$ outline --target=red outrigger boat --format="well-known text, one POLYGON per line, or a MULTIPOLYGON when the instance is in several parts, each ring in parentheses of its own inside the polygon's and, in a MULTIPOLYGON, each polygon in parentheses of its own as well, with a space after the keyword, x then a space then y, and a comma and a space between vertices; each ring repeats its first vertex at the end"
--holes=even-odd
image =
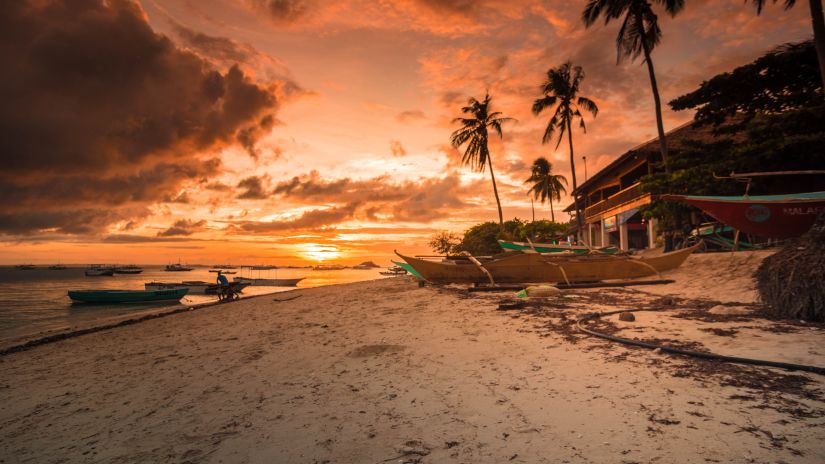
POLYGON ((678 195, 661 195, 662 199, 684 201, 701 209, 721 222, 731 226, 744 233, 765 237, 779 239, 797 237, 809 231, 819 214, 825 212, 825 192, 780 195, 750 196, 700 196, 678 195))

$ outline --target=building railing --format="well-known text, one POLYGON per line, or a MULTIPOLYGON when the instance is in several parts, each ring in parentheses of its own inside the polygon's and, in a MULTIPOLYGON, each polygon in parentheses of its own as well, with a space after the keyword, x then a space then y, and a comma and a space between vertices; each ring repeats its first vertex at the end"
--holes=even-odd
POLYGON ((608 210, 623 204, 645 196, 648 194, 642 191, 639 183, 638 182, 614 194, 606 199, 601 201, 586 208, 583 212, 584 218, 589 218, 608 210))

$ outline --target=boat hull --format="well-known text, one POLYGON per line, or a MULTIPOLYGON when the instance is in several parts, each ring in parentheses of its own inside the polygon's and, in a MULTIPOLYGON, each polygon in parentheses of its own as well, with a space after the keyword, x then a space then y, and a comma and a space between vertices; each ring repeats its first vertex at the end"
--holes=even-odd
MULTIPOLYGON (((685 249, 650 257, 637 258, 604 254, 572 255, 529 253, 510 254, 482 263, 485 269, 490 273, 495 283, 535 283, 584 282, 617 279, 628 279, 648 276, 679 267, 699 245, 685 249)), ((488 275, 477 266, 469 262, 437 262, 399 255, 426 280, 435 283, 490 283, 488 275)))
POLYGON ((72 290, 68 292, 68 296, 72 301, 80 303, 138 303, 151 302, 178 301, 187 294, 188 289, 165 290, 148 290, 144 291, 136 290, 72 290))
POLYGON ((675 195, 663 195, 661 199, 684 201, 702 210, 716 219, 745 233, 765 237, 781 239, 797 237, 805 233, 811 228, 819 214, 825 212, 825 192, 815 192, 806 194, 739 197, 722 197, 675 195))
POLYGON ((113 276, 114 274, 114 270, 110 269, 89 269, 85 270, 85 275, 88 276, 92 277, 99 276, 113 276))
POLYGON ((233 278, 233 282, 238 282, 245 283, 256 286, 271 286, 292 287, 297 286, 297 284, 305 278, 275 279, 268 279, 237 277, 233 278))

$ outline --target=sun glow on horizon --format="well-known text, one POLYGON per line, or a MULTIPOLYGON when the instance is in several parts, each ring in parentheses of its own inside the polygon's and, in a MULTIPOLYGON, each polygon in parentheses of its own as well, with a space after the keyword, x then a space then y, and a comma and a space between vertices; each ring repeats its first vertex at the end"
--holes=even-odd
POLYGON ((298 246, 297 255, 304 257, 305 259, 314 261, 321 262, 342 257, 343 253, 336 245, 332 244, 305 243, 298 246))

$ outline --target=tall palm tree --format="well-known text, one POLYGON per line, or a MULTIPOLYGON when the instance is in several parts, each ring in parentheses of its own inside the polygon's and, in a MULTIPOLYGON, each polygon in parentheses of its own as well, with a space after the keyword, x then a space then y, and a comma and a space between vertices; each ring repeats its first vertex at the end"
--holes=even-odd
MULTIPOLYGON (((589 0, 581 17, 588 28, 597 21, 600 16, 604 16, 605 25, 614 19, 624 18, 616 39, 617 47, 617 63, 625 58, 636 59, 640 54, 644 54, 644 60, 647 65, 654 100, 661 155, 666 169, 669 173, 668 160, 668 149, 663 124, 660 98, 651 55, 652 50, 660 41, 662 32, 658 24, 657 16, 654 12, 650 0, 589 0)), ((664 7, 667 13, 674 16, 684 8, 684 0, 652 0, 664 7)))
POLYGON ((539 199, 543 205, 545 200, 549 200, 551 216, 551 220, 555 222, 553 206, 553 200, 560 201, 562 192, 566 194, 567 179, 564 176, 553 174, 552 169, 552 165, 545 157, 538 157, 532 164, 530 177, 524 183, 533 183, 527 194, 532 193, 534 199, 539 199))
POLYGON ((467 142, 467 146, 462 159, 462 164, 469 165, 478 172, 484 172, 485 166, 489 167, 495 197, 497 204, 500 225, 503 225, 503 215, 495 179, 491 157, 488 146, 488 128, 492 128, 502 138, 502 123, 512 121, 512 118, 502 117, 501 112, 491 112, 491 96, 487 93, 482 102, 474 98, 470 98, 467 105, 461 108, 462 113, 471 116, 467 118, 454 118, 453 123, 460 123, 461 127, 452 133, 451 138, 452 147, 458 148, 467 142))
POLYGON ((599 111, 597 105, 589 98, 578 95, 580 83, 585 77, 582 68, 567 62, 556 68, 552 68, 547 71, 547 77, 541 89, 544 96, 534 101, 532 109, 534 114, 538 115, 547 108, 555 107, 555 111, 549 121, 542 139, 542 144, 551 141, 555 134, 559 134, 555 148, 559 146, 566 131, 568 136, 574 203, 579 231, 581 234, 583 225, 579 203, 575 193, 577 188, 572 137, 572 121, 578 117, 580 127, 586 131, 582 110, 589 112, 595 117, 599 111))
MULTIPOLYGON (((821 79, 823 84, 823 89, 825 89, 825 16, 823 12, 822 0, 809 0, 809 6, 811 15, 812 25, 814 36, 814 42, 818 58, 821 79)), ((750 0, 756 6, 757 14, 760 15, 767 0, 750 0)), ((784 0, 784 6, 786 10, 792 8, 795 4, 797 0, 784 0)), ((778 0, 773 0, 774 4, 778 0)))

